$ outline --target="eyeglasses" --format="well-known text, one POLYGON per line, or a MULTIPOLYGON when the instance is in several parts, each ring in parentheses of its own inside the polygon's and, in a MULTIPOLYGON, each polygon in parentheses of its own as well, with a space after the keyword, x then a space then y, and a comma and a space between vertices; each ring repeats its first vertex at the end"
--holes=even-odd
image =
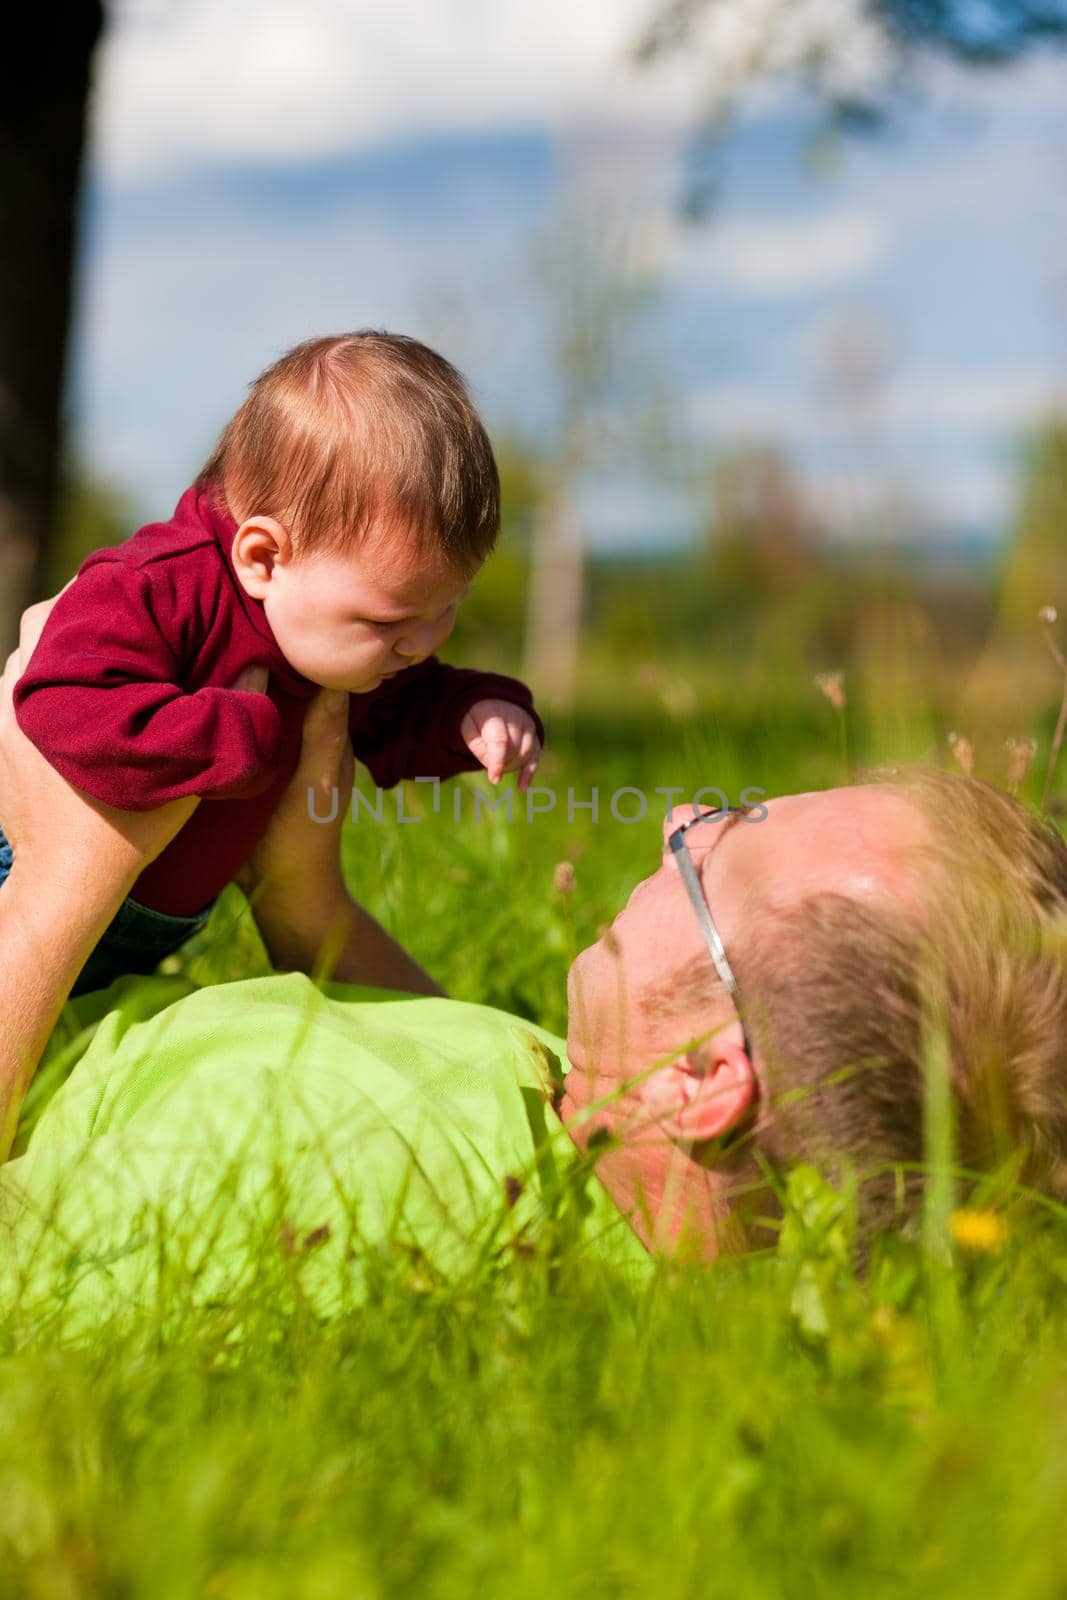
POLYGON ((741 1009, 739 988, 725 951, 724 944, 713 918, 705 896, 699 872, 692 856, 687 837, 691 830, 701 825, 721 822, 725 816, 744 817, 745 807, 731 807, 726 810, 698 813, 674 830, 668 837, 668 845, 676 861, 718 976, 737 1010, 742 1024, 744 1048, 751 1061, 752 1052, 741 1009))

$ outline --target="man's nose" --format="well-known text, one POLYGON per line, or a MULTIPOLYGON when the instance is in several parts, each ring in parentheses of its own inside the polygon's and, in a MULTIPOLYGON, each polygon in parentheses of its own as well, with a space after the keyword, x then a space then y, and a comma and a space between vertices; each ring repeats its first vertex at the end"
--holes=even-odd
MULTIPOLYGON (((662 826, 663 849, 666 856, 670 836, 684 824, 693 819, 694 813, 692 805, 686 802, 679 802, 674 805, 671 810, 664 818, 662 826)), ((693 842, 693 834, 691 831, 687 838, 687 842, 693 842)), ((697 834, 703 830, 694 830, 697 834)))
POLYGON ((663 845, 666 850, 670 836, 686 820, 692 815, 691 807, 683 807, 675 805, 666 815, 663 821, 662 828, 663 845))
MULTIPOLYGON (((691 802, 681 802, 674 805, 671 812, 665 816, 662 826, 663 845, 665 851, 671 835, 684 824, 692 820, 697 814, 721 820, 729 813, 725 803, 719 807, 707 804, 699 804, 695 809, 691 802)), ((698 849, 702 846, 709 847, 716 835, 716 829, 711 825, 691 830, 687 836, 687 843, 691 850, 698 849)))

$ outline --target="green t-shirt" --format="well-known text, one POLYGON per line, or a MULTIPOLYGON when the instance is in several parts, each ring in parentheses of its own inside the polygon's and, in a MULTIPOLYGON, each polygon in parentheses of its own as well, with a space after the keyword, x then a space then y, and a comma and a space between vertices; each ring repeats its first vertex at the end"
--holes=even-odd
POLYGON ((168 1301, 229 1304, 281 1261, 317 1310, 327 1313, 359 1300, 385 1255, 410 1266, 414 1282, 491 1270, 556 1226, 580 1229, 584 1249, 630 1268, 647 1262, 639 1242, 567 1136, 550 1105, 553 1086, 567 1069, 563 1041, 534 1025, 491 1007, 328 983, 323 990, 298 973, 198 988, 177 977, 129 978, 67 1007, 68 1037, 54 1036, 39 1073, 21 1153, 0 1170, 0 1297, 82 1326, 117 1310, 165 1309, 168 1301))

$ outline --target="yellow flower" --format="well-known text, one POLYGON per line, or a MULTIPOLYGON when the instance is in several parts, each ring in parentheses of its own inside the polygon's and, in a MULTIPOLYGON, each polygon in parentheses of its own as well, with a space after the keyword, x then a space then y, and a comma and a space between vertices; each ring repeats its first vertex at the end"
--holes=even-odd
POLYGON ((1001 1217, 994 1212, 959 1209, 952 1214, 950 1226, 953 1240, 964 1249, 981 1253, 993 1253, 1000 1249, 1006 1239, 1007 1229, 1001 1217))

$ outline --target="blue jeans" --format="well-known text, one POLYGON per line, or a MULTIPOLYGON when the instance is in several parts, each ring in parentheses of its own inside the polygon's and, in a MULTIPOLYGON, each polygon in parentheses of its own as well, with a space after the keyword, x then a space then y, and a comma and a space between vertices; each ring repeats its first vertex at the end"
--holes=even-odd
MULTIPOLYGON (((84 966, 71 991, 72 996, 104 988, 124 974, 151 974, 164 957, 172 953, 204 926, 215 900, 192 916, 173 916, 147 908, 128 897, 123 902, 84 966)), ((10 872, 13 860, 12 849, 0 827, 0 888, 10 872)))

